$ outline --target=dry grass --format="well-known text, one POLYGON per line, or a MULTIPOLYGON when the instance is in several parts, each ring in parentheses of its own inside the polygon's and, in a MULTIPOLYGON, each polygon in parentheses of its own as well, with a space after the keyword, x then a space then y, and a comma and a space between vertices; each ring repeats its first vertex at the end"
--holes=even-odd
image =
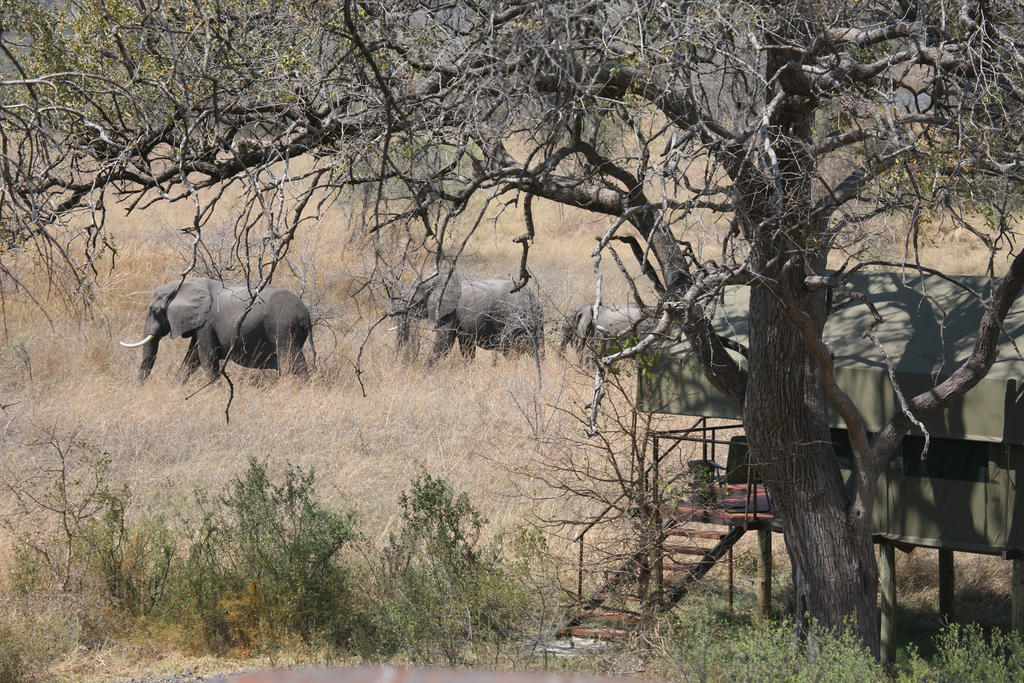
MULTIPOLYGON (((966 553, 954 553, 954 619, 966 622, 977 622, 987 627, 996 626, 1005 629, 1009 627, 1009 598, 1012 568, 1012 563, 997 557, 966 553)), ((909 553, 897 553, 896 571, 899 593, 898 600, 901 608, 917 613, 930 614, 937 622, 939 597, 938 586, 938 551, 918 548, 909 553)))
MULTIPOLYGON (((223 381, 194 395, 199 379, 183 387, 173 382, 173 373, 185 352, 184 341, 164 340, 151 381, 140 387, 134 380, 140 353, 119 348, 118 339, 137 339, 151 288, 178 275, 186 244, 175 237, 174 228, 190 222, 186 206, 113 221, 119 252, 116 269, 101 273, 92 312, 86 317, 66 310, 56 298, 44 302, 45 311, 8 294, 0 359, 1 478, 19 480, 45 463, 46 447, 31 445, 47 432, 76 436, 110 453, 110 485, 130 487, 137 511, 187 513, 192 489, 218 491, 254 457, 267 460, 272 471, 281 471, 287 461, 315 471, 324 500, 355 509, 370 539, 381 543, 397 521, 397 497, 421 471, 445 478, 459 491, 467 491, 495 529, 516 527, 538 516, 562 516, 566 500, 537 500, 537 483, 516 473, 536 462, 538 436, 579 432, 579 407, 589 399, 591 378, 574 370, 549 344, 538 384, 532 359, 492 360, 484 351, 469 365, 453 357, 432 369, 396 362, 387 333, 371 336, 363 361, 365 396, 352 368, 367 326, 378 314, 379 304, 367 295, 350 296, 372 267, 368 257, 352 247, 342 210, 299 238, 291 255, 305 272, 315 312, 325 322, 315 330, 319 359, 315 375, 307 385, 229 366, 236 390, 227 420, 228 386, 223 381)), ((538 201, 534 211, 539 234, 530 260, 546 309, 549 341, 559 314, 594 296, 592 248, 608 221, 538 201)), ((239 667, 241 661, 186 658, 150 645, 120 643, 93 651, 77 651, 54 665, 51 675, 70 678, 122 676, 132 672, 161 673, 186 668, 213 670, 239 667)), ((519 248, 508 239, 521 231, 521 217, 510 213, 489 224, 470 243, 462 267, 481 276, 516 272, 519 248)), ((933 266, 951 265, 959 273, 975 268, 977 251, 957 241, 935 247, 933 266)), ((604 296, 609 300, 625 297, 626 288, 611 259, 604 259, 604 296)), ((750 548, 739 550, 738 566, 749 569, 750 548)), ((714 249, 713 241, 694 235, 697 248, 714 249)), ((776 554, 784 565, 784 553, 777 542, 776 554)), ((959 562, 958 572, 975 566, 959 562)), ((0 497, 0 510, 11 502, 0 497)))

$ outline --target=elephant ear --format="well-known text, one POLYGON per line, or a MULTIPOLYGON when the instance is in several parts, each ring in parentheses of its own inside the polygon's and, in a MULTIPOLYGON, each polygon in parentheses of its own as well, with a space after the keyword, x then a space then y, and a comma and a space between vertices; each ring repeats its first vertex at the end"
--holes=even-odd
POLYGON ((167 316, 171 329, 171 338, 183 336, 196 330, 204 325, 207 321, 212 304, 212 298, 208 287, 204 281, 186 280, 181 285, 167 306, 167 316))
POLYGON ((461 294, 461 279, 457 273, 452 272, 449 277, 449 273, 441 273, 437 275, 428 302, 428 313, 432 318, 441 319, 453 313, 457 308, 461 294))

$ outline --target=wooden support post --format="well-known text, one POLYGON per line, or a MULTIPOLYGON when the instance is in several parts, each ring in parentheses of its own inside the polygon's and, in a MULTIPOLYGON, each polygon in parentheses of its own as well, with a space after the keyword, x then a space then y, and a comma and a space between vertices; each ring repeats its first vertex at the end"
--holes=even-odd
POLYGON ((879 577, 881 588, 880 633, 880 660, 883 665, 892 665, 895 661, 895 619, 896 597, 895 558, 894 546, 883 539, 879 544, 879 577))
POLYGON ((728 549, 728 607, 730 612, 732 612, 734 607, 734 580, 733 549, 731 545, 728 549))
POLYGON ((1019 633, 1024 633, 1024 559, 1019 558, 1012 560, 1011 600, 1012 620, 1012 628, 1019 633))
MULTIPOLYGON (((662 532, 663 522, 661 509, 660 486, 660 457, 658 436, 653 439, 653 463, 652 502, 653 500, 650 535, 654 541, 652 564, 652 586, 651 593, 654 605, 661 606, 664 598, 664 537, 662 532)), ((634 434, 635 432, 635 415, 634 411, 634 434)))
POLYGON ((767 529, 758 529, 758 536, 760 553, 758 567, 758 592, 759 612, 762 617, 770 617, 772 594, 772 552, 771 531, 767 529))
POLYGON ((952 550, 942 548, 938 549, 939 568, 939 614, 946 622, 952 618, 953 612, 955 590, 954 577, 954 559, 952 550))

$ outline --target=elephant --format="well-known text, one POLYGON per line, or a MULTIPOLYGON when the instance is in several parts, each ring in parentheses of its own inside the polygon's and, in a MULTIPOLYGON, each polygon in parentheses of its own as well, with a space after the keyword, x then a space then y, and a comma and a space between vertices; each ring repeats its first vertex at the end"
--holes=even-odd
POLYGON ((427 364, 432 364, 449 351, 458 339, 462 355, 468 359, 475 357, 476 347, 501 351, 506 357, 514 353, 531 352, 539 359, 543 353, 543 314, 536 293, 526 288, 513 292, 515 281, 508 277, 480 278, 464 275, 454 269, 416 280, 412 286, 412 293, 403 301, 405 308, 400 313, 397 345, 401 348, 409 344, 410 320, 429 318, 435 328, 435 341, 427 364))
POLYGON ((226 358, 249 368, 286 370, 301 377, 307 376, 308 370, 302 347, 308 337, 312 347, 310 314, 303 302, 291 291, 267 285, 253 302, 249 287, 244 284, 230 284, 207 278, 186 278, 156 287, 150 302, 141 342, 120 344, 129 348, 144 347, 137 380, 142 383, 150 374, 161 339, 165 336, 190 338, 190 343, 178 373, 179 379, 184 383, 201 364, 212 383, 221 375, 219 361, 226 358))
POLYGON ((589 346, 611 340, 622 340, 629 336, 640 336, 650 325, 650 319, 646 310, 631 302, 622 304, 600 305, 595 316, 593 302, 588 302, 579 306, 567 315, 560 334, 560 349, 564 352, 566 346, 572 345, 580 354, 589 346))

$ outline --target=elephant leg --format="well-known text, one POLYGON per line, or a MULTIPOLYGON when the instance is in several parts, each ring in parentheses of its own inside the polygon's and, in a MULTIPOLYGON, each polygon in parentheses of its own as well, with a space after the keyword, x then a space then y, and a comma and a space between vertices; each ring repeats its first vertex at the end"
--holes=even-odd
MULTIPOLYGON (((495 350, 499 351, 503 357, 507 359, 517 354, 520 350, 516 340, 514 339, 504 339, 495 350)), ((494 359, 495 365, 497 361, 497 354, 495 354, 494 359)))
POLYGON ((291 373, 301 378, 307 378, 309 375, 309 368, 303 352, 300 348, 294 351, 289 361, 290 366, 288 369, 291 373))
POLYGON ((288 372, 303 378, 308 377, 308 366, 302 350, 302 346, 305 340, 303 335, 298 335, 291 331, 287 331, 277 339, 276 352, 279 372, 288 372))
POLYGON ((456 330, 445 328, 438 328, 436 331, 434 344, 428 361, 428 365, 432 365, 439 358, 450 350, 454 344, 457 336, 456 330))
POLYGON ((197 340, 194 335, 190 340, 189 346, 181 365, 177 373, 178 382, 185 383, 200 365, 200 360, 197 346, 197 340))
POLYGON ((471 360, 475 358, 476 348, 476 343, 475 338, 471 335, 462 333, 459 333, 458 336, 460 352, 464 359, 471 360))
POLYGON ((220 347, 212 326, 205 326, 196 333, 194 340, 197 345, 199 360, 200 364, 206 372, 210 382, 216 381, 220 374, 220 347))

